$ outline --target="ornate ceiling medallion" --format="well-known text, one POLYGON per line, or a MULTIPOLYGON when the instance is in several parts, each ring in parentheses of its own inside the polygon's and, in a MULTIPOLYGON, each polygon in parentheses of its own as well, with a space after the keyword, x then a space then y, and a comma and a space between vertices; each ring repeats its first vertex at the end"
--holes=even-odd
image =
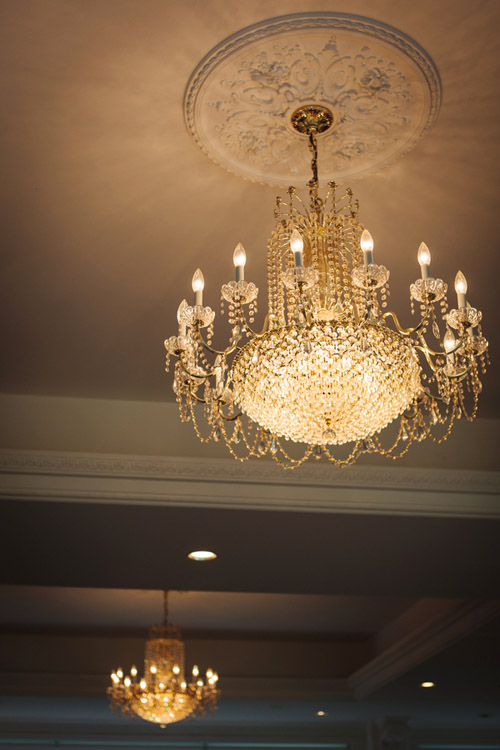
POLYGON ((339 181, 370 173, 406 154, 418 141, 435 120, 440 104, 440 80, 433 61, 416 42, 401 32, 376 20, 346 14, 322 12, 289 15, 268 20, 244 29, 220 43, 200 63, 193 73, 186 90, 184 108, 187 126, 200 148, 219 165, 250 180, 275 185, 288 185, 291 179, 307 181, 309 174, 307 151, 292 129, 292 113, 309 105, 324 106, 331 112, 332 121, 324 133, 320 133, 323 175, 334 174, 339 181))

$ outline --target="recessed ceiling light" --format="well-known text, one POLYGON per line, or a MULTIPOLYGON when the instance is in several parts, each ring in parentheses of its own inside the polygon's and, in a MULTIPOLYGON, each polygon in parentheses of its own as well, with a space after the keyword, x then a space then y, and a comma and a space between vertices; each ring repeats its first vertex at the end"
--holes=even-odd
POLYGON ((420 686, 423 688, 431 688, 435 686, 435 683, 431 681, 425 681, 420 684, 420 686))
POLYGON ((197 550, 189 553, 188 556, 191 559, 197 561, 207 561, 215 559, 218 555, 212 551, 206 550, 197 550))
POLYGON ((316 716, 321 717, 323 717, 327 715, 328 714, 324 711, 320 710, 316 712, 316 716))

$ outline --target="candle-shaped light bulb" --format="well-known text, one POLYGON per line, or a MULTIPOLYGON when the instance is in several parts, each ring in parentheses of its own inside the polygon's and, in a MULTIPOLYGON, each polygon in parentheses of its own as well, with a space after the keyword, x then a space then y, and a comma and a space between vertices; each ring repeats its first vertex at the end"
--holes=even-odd
POLYGON ((122 679, 123 677, 123 672, 121 668, 118 668, 117 672, 116 673, 119 679, 122 679))
POLYGON ((199 675, 199 669, 197 665, 193 666, 192 671, 193 676, 196 677, 199 675))
POLYGON ((243 246, 239 241, 235 248, 233 255, 233 263, 235 267, 236 271, 236 282, 244 280, 244 269, 246 262, 246 253, 243 246))
POLYGON ((365 269, 368 265, 373 263, 373 254, 374 242, 372 237, 370 233, 367 229, 364 229, 361 235, 360 244, 361 249, 364 255, 364 263, 365 269))
POLYGON ((455 337, 452 331, 448 329, 445 334, 443 338, 443 346, 446 353, 448 354, 455 348, 456 342, 455 337))
POLYGON ((131 674, 134 678, 137 674, 137 668, 134 666, 132 666, 131 669, 131 674))
POLYGON ((127 688, 128 687, 131 685, 131 681, 130 677, 126 676, 124 680, 124 684, 127 688))
POLYGON ((146 681, 143 679, 142 679, 139 684, 141 689, 144 690, 146 689, 147 685, 146 681))
POLYGON ((299 267, 303 266, 303 248, 304 246, 303 239, 300 233, 297 229, 294 229, 291 235, 290 239, 290 243, 291 249, 294 254, 295 266, 299 267))
POLYGON ((179 336, 186 336, 187 327, 186 323, 182 319, 182 313, 188 306, 186 299, 183 299, 180 304, 177 311, 177 318, 179 326, 179 336))
POLYGON ((421 276, 424 280, 430 278, 430 269, 431 255, 428 247, 425 242, 421 242, 418 249, 417 258, 421 268, 421 276))
POLYGON ((192 278, 192 289, 195 295, 194 302, 194 306, 202 306, 203 302, 204 277, 199 267, 195 272, 192 278))
POLYGON ((154 665, 153 664, 150 668, 150 672, 153 674, 156 674, 157 670, 157 667, 154 665))
POLYGON ((455 278, 455 289, 457 296, 457 302, 458 308, 466 308, 466 302, 467 282, 465 277, 463 273, 459 270, 455 278))
POLYGON ((178 665, 174 665, 172 670, 174 674, 178 675, 180 672, 180 667, 178 665))

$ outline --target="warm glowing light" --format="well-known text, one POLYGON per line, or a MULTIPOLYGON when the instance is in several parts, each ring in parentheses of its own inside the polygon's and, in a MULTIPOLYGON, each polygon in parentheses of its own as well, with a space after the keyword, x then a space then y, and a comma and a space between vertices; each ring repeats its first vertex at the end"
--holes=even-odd
POLYGON ((429 265, 431 261, 431 255, 428 247, 425 242, 421 242, 419 246, 417 256, 418 262, 421 266, 424 265, 429 265))
POLYGON ((423 688, 431 688, 435 686, 435 683, 431 681, 425 681, 420 684, 420 686, 423 688))
POLYGON ((199 268, 198 268, 193 275, 192 280, 192 288, 193 292, 199 292, 203 291, 204 287, 204 278, 203 274, 199 268))
POLYGON ((304 245, 302 236, 298 230, 295 228, 291 234, 290 240, 290 244, 292 252, 297 253, 302 253, 304 245))
POLYGON ((200 687, 204 686, 203 685, 203 681, 201 679, 199 680, 198 680, 196 684, 200 687))
POLYGON ((468 287, 466 279, 464 275, 461 271, 458 271, 455 277, 455 290, 457 294, 466 294, 468 287))
POLYGON ((137 668, 134 666, 132 666, 131 669, 131 675, 135 677, 137 674, 137 668))
POLYGON ((153 674, 156 674, 157 670, 157 667, 154 665, 153 664, 150 668, 150 672, 153 674))
POLYGON ((321 717, 323 717, 327 715, 325 711, 321 710, 320 710, 316 712, 316 716, 321 717))
POLYGON ((452 331, 448 329, 445 334, 443 338, 443 346, 446 353, 451 352, 455 348, 456 344, 456 340, 454 335, 452 331))
POLYGON ((196 550, 189 553, 188 556, 191 559, 197 561, 207 561, 216 559, 217 554, 212 551, 208 550, 196 550))
POLYGON ((239 241, 235 248, 233 255, 233 263, 235 267, 244 267, 246 263, 246 253, 243 246, 239 241))
POLYGON ((131 685, 131 681, 130 677, 127 676, 124 680, 124 684, 127 688, 128 687, 131 685))
POLYGON ((372 252, 374 248, 374 242, 372 236, 368 230, 364 229, 361 235, 360 244, 361 248, 363 252, 372 252))
POLYGON ((180 667, 178 665, 174 665, 172 669, 173 673, 177 675, 180 671, 180 667))
POLYGON ((194 665, 192 669, 192 672, 193 676, 197 677, 199 674, 199 670, 198 666, 194 665))
POLYGON ((123 677, 123 672, 121 668, 119 668, 116 673, 118 677, 118 678, 122 679, 123 677))
POLYGON ((142 679, 139 684, 141 689, 144 690, 146 689, 147 685, 146 681, 143 679, 142 679))

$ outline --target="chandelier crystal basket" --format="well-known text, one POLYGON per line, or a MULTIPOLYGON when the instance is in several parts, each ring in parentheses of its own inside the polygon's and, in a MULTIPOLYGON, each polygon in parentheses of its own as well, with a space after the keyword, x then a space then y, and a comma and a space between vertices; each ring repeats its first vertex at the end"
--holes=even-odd
POLYGON ((454 281, 458 307, 448 310, 446 282, 431 276, 429 248, 422 242, 417 255, 422 277, 410 285, 411 312, 420 316, 415 326, 403 329, 395 313, 387 310, 390 270, 375 262, 372 235, 358 222, 358 204, 349 188, 342 195, 332 180, 323 199, 319 194, 317 158, 317 135, 330 129, 334 118, 325 106, 311 105, 300 107, 291 117, 294 129, 307 137, 312 155, 312 178, 308 184, 308 202, 303 201, 292 186, 287 190, 287 199, 276 198, 275 226, 267 247, 267 315, 261 332, 252 329, 257 308, 258 287, 245 279, 245 251, 239 242, 233 255, 236 279, 221 286, 222 312, 227 304, 231 335, 226 349, 217 350, 211 345, 215 312, 203 303, 204 277, 198 268, 193 277, 194 305, 182 301, 178 310, 179 333, 165 341, 168 372, 171 355, 176 357, 173 386, 183 421, 192 421, 200 440, 224 441, 232 455, 239 460, 270 455, 285 468, 294 468, 310 458, 324 458, 340 467, 350 465, 365 453, 378 453, 395 458, 402 456, 413 442, 430 438, 439 444, 447 438, 457 418, 475 419, 481 385, 478 373, 486 371, 488 344, 481 331, 481 312, 466 302, 467 282, 459 270, 454 281), (300 457, 290 452, 290 443, 304 444, 300 457), (344 455, 336 453, 345 444, 344 455))
POLYGON ((218 674, 209 668, 206 672, 206 682, 202 680, 197 666, 192 667, 192 681, 186 682, 184 670, 184 646, 179 628, 168 625, 168 594, 164 591, 164 616, 162 625, 151 627, 145 649, 144 676, 139 679, 137 667, 131 666, 130 675, 124 676, 123 670, 119 668, 111 674, 112 684, 107 691, 113 709, 119 709, 124 715, 131 715, 158 724, 163 727, 193 715, 203 715, 214 711, 220 692, 217 688, 218 674))

